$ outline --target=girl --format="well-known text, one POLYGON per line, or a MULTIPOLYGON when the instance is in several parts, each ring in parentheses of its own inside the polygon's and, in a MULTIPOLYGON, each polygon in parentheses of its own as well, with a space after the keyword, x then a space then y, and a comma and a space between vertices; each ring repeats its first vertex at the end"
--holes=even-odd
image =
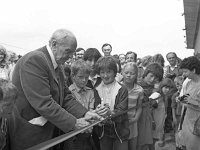
POLYGON ((142 87, 137 84, 137 81, 138 69, 136 64, 132 62, 126 63, 122 71, 123 79, 123 84, 127 87, 128 91, 128 107, 131 108, 136 106, 137 108, 132 110, 128 112, 129 125, 130 133, 128 140, 128 150, 136 150, 137 142, 138 131, 137 122, 141 114, 142 110, 141 103, 142 105, 143 95, 143 91, 142 87))
MULTIPOLYGON (((102 80, 100 84, 96 89, 102 101, 100 106, 99 104, 99 107, 98 105, 96 111, 99 115, 113 115, 119 112, 122 112, 128 109, 128 92, 126 88, 118 83, 115 79, 115 77, 117 73, 117 66, 115 60, 110 56, 100 58, 97 62, 97 70, 102 80), (101 105, 108 104, 107 105, 109 109, 106 113, 107 114, 102 114, 101 112, 101 105)), ((119 116, 118 116, 107 121, 104 125, 99 128, 101 129, 100 136, 100 145, 102 150, 128 150, 128 144, 127 140, 129 135, 128 121, 128 117, 127 114, 123 114, 119 116)))
MULTIPOLYGON (((166 115, 166 109, 168 105, 168 101, 167 101, 166 97, 170 90, 170 89, 174 87, 174 84, 172 80, 168 78, 165 78, 160 84, 158 89, 159 97, 156 98, 156 100, 154 99, 151 100, 154 102, 154 107, 156 103, 156 108, 153 108, 153 113, 152 111, 153 117, 153 119, 155 123, 155 130, 153 130, 153 138, 156 140, 154 141, 159 140, 158 146, 164 147, 164 126, 166 115)), ((154 92, 153 94, 155 94, 154 92)))

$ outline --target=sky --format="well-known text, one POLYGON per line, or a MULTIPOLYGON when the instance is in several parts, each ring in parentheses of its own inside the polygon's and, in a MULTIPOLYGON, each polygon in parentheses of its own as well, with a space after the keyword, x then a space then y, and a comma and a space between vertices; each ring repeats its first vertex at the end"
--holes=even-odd
POLYGON ((174 51, 181 59, 193 55, 193 49, 186 49, 184 28, 185 28, 185 23, 184 16, 182 16, 183 10, 183 0, 54 0, 7 0, 5 1, 1 1, 0 18, 0 44, 4 46, 8 50, 14 51, 18 54, 23 55, 30 51, 41 47, 47 44, 52 33, 56 30, 62 28, 68 29, 74 33, 78 42, 78 47, 82 47, 86 49, 91 47, 96 48, 101 52, 101 46, 105 43, 110 43, 113 48, 112 54, 118 54, 125 53, 128 51, 134 51, 141 58, 147 55, 154 55, 158 53, 162 54, 164 57, 169 52, 174 51))

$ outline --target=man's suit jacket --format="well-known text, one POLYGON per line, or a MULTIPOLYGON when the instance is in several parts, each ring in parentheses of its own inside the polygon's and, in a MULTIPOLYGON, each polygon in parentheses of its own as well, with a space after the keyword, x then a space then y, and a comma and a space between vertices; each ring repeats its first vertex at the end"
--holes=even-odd
POLYGON ((45 46, 41 48, 31 52, 22 57, 17 63, 14 70, 12 80, 14 84, 18 89, 19 93, 16 103, 16 108, 13 115, 9 120, 9 128, 11 144, 13 150, 21 150, 35 145, 52 138, 53 136, 55 127, 59 128, 64 132, 68 132, 74 129, 76 121, 76 118, 82 117, 87 111, 84 107, 75 100, 68 89, 64 87, 64 78, 63 74, 61 70, 55 71, 49 54, 45 46), (33 125, 27 121, 40 116, 42 116, 49 121, 43 126, 33 125))

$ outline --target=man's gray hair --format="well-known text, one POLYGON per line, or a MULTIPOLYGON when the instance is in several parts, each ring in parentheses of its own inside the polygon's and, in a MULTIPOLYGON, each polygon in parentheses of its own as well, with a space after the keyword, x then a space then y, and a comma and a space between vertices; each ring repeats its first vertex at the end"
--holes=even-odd
POLYGON ((51 39, 50 37, 50 42, 54 40, 55 40, 55 41, 60 43, 61 42, 65 39, 70 38, 74 38, 76 40, 75 36, 74 35, 71 31, 64 29, 59 29, 57 30, 53 33, 51 39))

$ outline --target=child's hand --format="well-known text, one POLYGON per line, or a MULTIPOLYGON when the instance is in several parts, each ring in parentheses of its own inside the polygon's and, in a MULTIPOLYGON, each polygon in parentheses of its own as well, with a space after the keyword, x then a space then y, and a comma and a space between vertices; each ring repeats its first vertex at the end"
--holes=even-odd
POLYGON ((178 96, 175 98, 176 102, 176 103, 180 103, 179 97, 178 96))
POLYGON ((90 128, 83 132, 86 133, 92 133, 93 127, 90 128))
POLYGON ((111 114, 111 111, 107 105, 99 104, 95 110, 96 113, 101 116, 105 116, 104 117, 111 114))

